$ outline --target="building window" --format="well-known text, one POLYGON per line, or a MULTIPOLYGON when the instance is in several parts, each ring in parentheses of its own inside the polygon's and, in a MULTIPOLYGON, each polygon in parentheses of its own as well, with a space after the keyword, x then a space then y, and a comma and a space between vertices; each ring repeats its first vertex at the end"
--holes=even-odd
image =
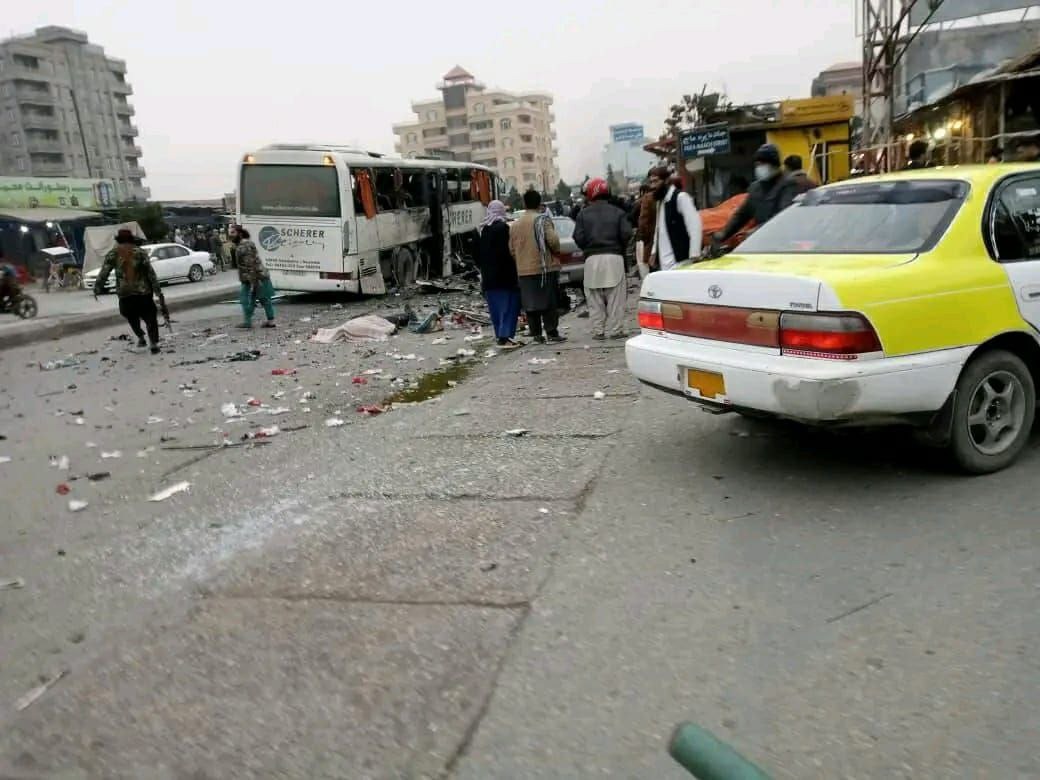
POLYGON ((531 124, 531 116, 529 115, 522 114, 517 117, 521 124, 531 124))
POLYGON ((520 139, 522 143, 531 143, 533 139, 533 136, 529 134, 521 134, 520 139))
POLYGON ((447 133, 446 127, 438 127, 436 128, 423 129, 423 137, 426 138, 444 135, 447 133))
POLYGON ((16 147, 21 145, 21 139, 19 133, 11 133, 11 142, 12 146, 16 146, 16 147))
POLYGON ((449 129, 453 129, 465 127, 467 123, 467 120, 465 116, 452 116, 447 118, 446 124, 449 129))
POLYGON ((487 130, 493 128, 493 121, 489 120, 483 120, 485 121, 474 122, 470 124, 471 130, 478 131, 487 130))
POLYGON ((516 159, 512 157, 508 157, 503 160, 503 169, 514 169, 516 166, 516 159))
POLYGON ((521 160, 526 163, 531 163, 535 162, 535 155, 531 154, 521 154, 521 160))
POLYGON ((428 111, 426 114, 426 121, 436 121, 438 118, 438 111, 428 111))
POLYGON ((476 103, 473 107, 473 112, 476 114, 485 114, 485 103, 476 103))
POLYGON ((418 142, 418 137, 416 133, 408 133, 407 135, 406 142, 409 144, 414 144, 418 142))
POLYGON ((502 139, 501 144, 503 148, 512 148, 514 144, 514 139, 506 137, 502 139))
POLYGON ((23 172, 27 170, 27 166, 26 159, 20 156, 17 159, 18 170, 23 172))
POLYGON ((500 128, 503 130, 507 130, 511 129, 511 120, 507 118, 503 118, 500 122, 500 128))

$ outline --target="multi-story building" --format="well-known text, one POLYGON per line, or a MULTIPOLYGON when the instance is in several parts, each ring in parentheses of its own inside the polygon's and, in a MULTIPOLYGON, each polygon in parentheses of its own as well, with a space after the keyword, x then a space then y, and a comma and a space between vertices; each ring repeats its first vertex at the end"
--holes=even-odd
POLYGON ((542 92, 518 93, 488 89, 462 68, 457 66, 444 76, 438 87, 442 94, 439 99, 412 102, 415 120, 393 126, 396 150, 404 156, 441 156, 495 167, 506 184, 520 191, 532 188, 550 193, 559 181, 552 95, 542 92))
POLYGON ((126 78, 126 62, 106 56, 103 47, 90 43, 85 33, 61 27, 50 26, 37 29, 33 34, 0 41, 0 175, 16 176, 98 178, 114 180, 119 201, 146 200, 150 192, 144 185, 145 171, 140 162, 142 152, 137 140, 138 130, 133 121, 134 109, 127 100, 133 91, 126 78))
POLYGON ((862 63, 858 61, 851 61, 838 63, 821 71, 813 80, 811 86, 811 97, 821 97, 841 95, 850 95, 854 101, 854 115, 859 116, 862 110, 863 78, 863 70, 862 63))

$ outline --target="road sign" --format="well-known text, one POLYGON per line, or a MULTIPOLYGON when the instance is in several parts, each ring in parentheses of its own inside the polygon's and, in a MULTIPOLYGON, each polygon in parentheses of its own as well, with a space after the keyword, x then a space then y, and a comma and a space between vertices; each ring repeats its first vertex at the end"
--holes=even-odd
POLYGON ((694 128, 684 132, 680 138, 680 148, 683 158, 687 159, 720 154, 728 154, 731 148, 730 141, 730 134, 728 125, 722 123, 694 128))

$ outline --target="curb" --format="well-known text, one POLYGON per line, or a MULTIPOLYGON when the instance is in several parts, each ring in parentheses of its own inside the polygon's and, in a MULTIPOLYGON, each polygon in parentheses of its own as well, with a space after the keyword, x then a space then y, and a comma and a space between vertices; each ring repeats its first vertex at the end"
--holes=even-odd
MULTIPOLYGON (((6 333, 0 332, 0 350, 20 346, 24 346, 48 340, 56 340, 68 335, 76 335, 120 324, 125 319, 116 311, 68 316, 34 326, 28 325, 25 328, 6 333)), ((220 290, 207 291, 198 295, 166 301, 171 313, 198 308, 236 297, 236 291, 233 287, 220 290)))

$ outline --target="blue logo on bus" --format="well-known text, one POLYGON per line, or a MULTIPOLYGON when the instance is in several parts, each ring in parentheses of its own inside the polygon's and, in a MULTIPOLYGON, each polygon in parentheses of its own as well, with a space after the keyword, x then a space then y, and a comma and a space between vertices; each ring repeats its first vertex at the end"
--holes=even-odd
POLYGON ((270 226, 266 226, 259 231, 258 240, 262 248, 268 251, 276 251, 282 244, 282 238, 280 232, 277 228, 270 226))

